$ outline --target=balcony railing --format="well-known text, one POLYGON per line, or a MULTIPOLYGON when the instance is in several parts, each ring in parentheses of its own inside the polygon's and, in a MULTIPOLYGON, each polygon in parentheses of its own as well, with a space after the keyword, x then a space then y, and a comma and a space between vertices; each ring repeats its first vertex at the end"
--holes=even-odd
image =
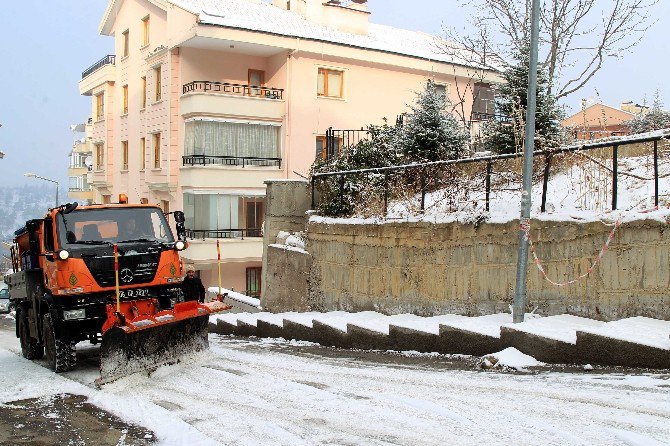
POLYGON ((70 192, 88 192, 92 190, 92 187, 89 185, 81 187, 69 187, 68 190, 70 192))
POLYGON ((248 166, 261 167, 274 167, 281 168, 282 158, 276 158, 244 157, 224 156, 200 155, 188 155, 183 157, 183 166, 206 166, 210 165, 227 166, 240 166, 244 168, 248 166))
POLYGON ((97 62, 92 65, 88 68, 82 72, 82 79, 83 79, 94 72, 106 65, 115 65, 115 55, 107 55, 97 62))
POLYGON ((192 239, 199 239, 203 240, 208 238, 213 239, 233 239, 256 238, 262 237, 262 233, 261 229, 234 229, 200 230, 186 229, 186 237, 192 239))
POLYGON ((275 88, 240 84, 205 81, 193 81, 183 85, 183 94, 191 92, 208 92, 228 94, 252 97, 256 97, 279 100, 283 99, 283 94, 284 90, 275 88))

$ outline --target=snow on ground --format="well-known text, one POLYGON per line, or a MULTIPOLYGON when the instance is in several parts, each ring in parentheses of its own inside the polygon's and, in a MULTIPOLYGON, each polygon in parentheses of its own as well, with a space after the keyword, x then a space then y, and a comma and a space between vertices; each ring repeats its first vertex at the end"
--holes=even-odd
POLYGON ((521 323, 504 325, 519 331, 572 344, 576 344, 576 330, 586 330, 603 326, 605 322, 565 314, 527 320, 521 323))
POLYGON ((0 374, 4 379, 0 402, 67 392, 89 396, 90 402, 126 420, 154 430, 163 445, 291 445, 340 444, 382 445, 401 444, 441 445, 448 444, 471 445, 649 445, 670 443, 670 395, 667 375, 574 374, 543 371, 520 374, 451 369, 434 365, 450 361, 448 357, 409 358, 373 353, 366 354, 320 347, 210 335, 211 350, 184 363, 162 368, 150 376, 133 375, 96 390, 89 386, 97 366, 85 361, 79 370, 55 376, 40 362, 29 362, 18 355, 18 342, 11 331, 0 331, 0 374))
POLYGON ((662 349, 670 350, 670 321, 666 321, 642 317, 635 317, 609 322, 598 327, 586 328, 580 330, 614 339, 626 341, 662 349))
MULTIPOLYGON (((611 211, 612 175, 606 168, 586 158, 559 172, 553 170, 549 178, 547 197, 547 212, 541 213, 542 182, 533 185, 531 218, 546 221, 562 221, 585 222, 602 221, 609 225, 620 219, 623 223, 649 219, 664 222, 670 217, 670 159, 662 156, 659 160, 659 210, 654 210, 653 160, 651 156, 636 156, 619 159, 617 211, 611 211)), ((470 223, 481 218, 490 223, 505 223, 519 219, 521 197, 520 182, 501 186, 494 186, 504 175, 494 171, 492 178, 493 187, 490 196, 490 210, 486 213, 484 181, 474 180, 466 186, 471 194, 453 209, 451 198, 458 192, 448 188, 427 193, 425 199, 425 212, 418 212, 419 194, 408 200, 391 200, 387 215, 367 218, 356 216, 349 218, 335 218, 312 215, 309 222, 351 224, 381 224, 401 221, 416 222, 449 223, 453 222, 470 223)), ((611 165, 611 159, 596 160, 605 166, 611 165)), ((587 152, 588 157, 594 158, 593 153, 587 152)))

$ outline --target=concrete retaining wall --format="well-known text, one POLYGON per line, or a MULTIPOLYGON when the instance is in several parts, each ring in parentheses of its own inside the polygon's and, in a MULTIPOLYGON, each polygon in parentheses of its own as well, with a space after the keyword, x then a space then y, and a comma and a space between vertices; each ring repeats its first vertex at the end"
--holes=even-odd
MULTIPOLYGON (((517 249, 517 223, 468 225, 458 224, 403 223, 397 222, 380 225, 310 223, 307 227, 307 250, 311 258, 305 262, 267 249, 264 259, 273 258, 272 262, 264 263, 265 284, 281 287, 282 278, 306 278, 307 283, 288 298, 273 286, 265 289, 263 305, 272 311, 305 310, 325 311, 340 310, 356 311, 373 310, 387 314, 412 313, 426 316, 450 313, 469 315, 481 315, 508 311, 514 290, 517 249)), ((603 320, 613 320, 638 315, 670 320, 670 234, 667 223, 640 221, 622 225, 602 262, 590 277, 570 286, 556 287, 543 280, 534 265, 530 266, 528 278, 528 309, 544 315, 569 314, 603 320)), ((612 227, 599 223, 547 222, 533 221, 532 235, 549 276, 558 281, 573 279, 586 271, 601 248, 612 227)), ((283 199, 297 199, 308 205, 307 182, 303 186, 304 198, 282 193, 283 199)), ((307 223, 303 212, 290 221, 297 226, 300 218, 307 223)), ((270 221, 271 227, 282 226, 282 221, 270 221)), ((295 194, 295 185, 288 183, 287 188, 295 194)), ((272 216, 266 217, 266 238, 268 223, 272 216)))

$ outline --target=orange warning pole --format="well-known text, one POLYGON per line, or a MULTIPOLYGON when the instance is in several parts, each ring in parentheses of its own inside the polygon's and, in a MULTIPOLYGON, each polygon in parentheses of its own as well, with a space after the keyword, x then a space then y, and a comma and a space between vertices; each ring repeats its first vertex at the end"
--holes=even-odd
POLYGON ((115 282, 116 297, 117 305, 117 313, 121 312, 120 302, 119 279, 119 271, 118 252, 118 248, 117 244, 113 244, 114 260, 115 282))
POLYGON ((221 291, 222 287, 221 280, 221 257, 220 242, 217 238, 217 244, 216 242, 217 250, 217 257, 218 277, 218 296, 221 296, 222 292, 221 291))

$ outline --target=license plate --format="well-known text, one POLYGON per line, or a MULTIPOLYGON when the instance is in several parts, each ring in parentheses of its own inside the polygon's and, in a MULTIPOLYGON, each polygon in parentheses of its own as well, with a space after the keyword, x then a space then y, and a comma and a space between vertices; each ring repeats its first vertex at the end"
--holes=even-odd
POLYGON ((142 298, 149 297, 150 293, 148 288, 140 288, 136 289, 128 289, 119 291, 120 298, 142 298))

